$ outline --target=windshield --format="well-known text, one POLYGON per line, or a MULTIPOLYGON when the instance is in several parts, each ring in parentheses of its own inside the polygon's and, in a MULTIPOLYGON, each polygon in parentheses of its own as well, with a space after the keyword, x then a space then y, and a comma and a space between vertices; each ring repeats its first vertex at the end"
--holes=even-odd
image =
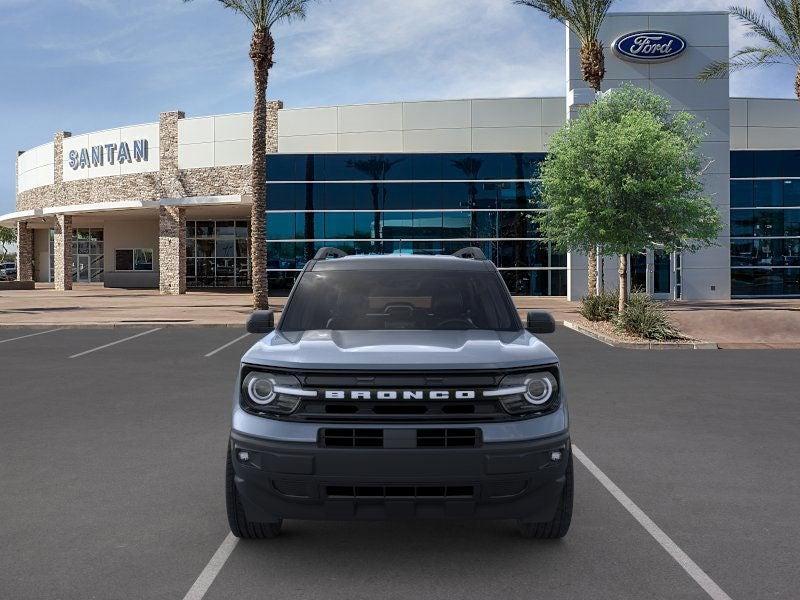
POLYGON ((477 271, 407 270, 391 270, 337 271, 303 273, 281 319, 280 328, 282 332, 317 330, 472 330, 520 331, 521 324, 506 290, 496 273, 477 271))

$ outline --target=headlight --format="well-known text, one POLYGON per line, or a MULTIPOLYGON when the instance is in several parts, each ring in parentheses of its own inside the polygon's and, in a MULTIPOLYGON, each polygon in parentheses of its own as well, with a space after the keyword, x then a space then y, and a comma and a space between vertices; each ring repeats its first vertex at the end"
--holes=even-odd
POLYGON ((316 396, 316 391, 303 390, 297 378, 289 375, 250 370, 246 371, 241 386, 241 397, 243 407, 251 412, 288 414, 297 409, 302 398, 306 396, 316 396))
POLYGON ((496 396, 505 410, 512 414, 519 414, 551 411, 559 404, 559 389, 556 371, 544 370, 542 371, 510 375, 503 378, 499 388, 495 390, 484 392, 484 396, 496 396))

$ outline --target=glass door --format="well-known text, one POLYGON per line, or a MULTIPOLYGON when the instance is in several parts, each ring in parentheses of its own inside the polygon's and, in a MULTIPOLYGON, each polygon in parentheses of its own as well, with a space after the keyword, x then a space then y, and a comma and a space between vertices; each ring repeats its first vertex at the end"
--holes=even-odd
POLYGON ((664 299, 671 299, 671 275, 672 271, 670 254, 661 249, 655 249, 653 252, 653 261, 652 276, 653 280, 652 291, 653 298, 664 299))
POLYGON ((90 282, 90 278, 89 255, 79 255, 77 258, 77 273, 76 280, 79 282, 90 282))

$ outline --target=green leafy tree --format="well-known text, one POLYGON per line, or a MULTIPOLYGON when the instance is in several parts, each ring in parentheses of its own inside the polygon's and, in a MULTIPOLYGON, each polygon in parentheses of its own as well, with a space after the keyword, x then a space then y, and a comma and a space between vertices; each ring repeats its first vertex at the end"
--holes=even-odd
MULTIPOLYGON (((599 31, 614 0, 514 0, 515 4, 531 7, 543 12, 550 18, 558 21, 568 27, 581 43, 580 54, 580 67, 583 80, 596 92, 600 92, 602 81, 605 75, 603 44, 599 39, 599 31)), ((591 247, 587 249, 588 265, 588 294, 594 296, 597 284, 597 260, 596 247, 591 247)))
POLYGON ((748 45, 738 50, 726 61, 716 61, 707 66, 699 75, 701 80, 723 77, 730 72, 776 64, 791 64, 796 68, 795 93, 800 100, 800 0, 765 0, 769 18, 748 7, 734 6, 730 8, 730 13, 746 26, 748 37, 758 39, 758 44, 748 45))
POLYGON ((236 11, 248 20, 253 29, 249 54, 253 64, 255 94, 253 116, 252 168, 251 247, 251 260, 254 309, 268 309, 267 259, 266 255, 265 222, 267 204, 266 191, 266 166, 265 162, 267 122, 266 113, 266 96, 269 72, 274 64, 275 41, 271 32, 274 26, 282 22, 305 18, 307 6, 314 0, 217 0, 226 8, 236 11))
POLYGON ((549 152, 541 170, 542 202, 547 211, 535 216, 545 236, 560 250, 585 252, 599 244, 610 254, 619 254, 619 312, 623 310, 628 298, 627 273, 627 255, 658 245, 668 251, 694 252, 705 246, 714 244, 721 227, 720 215, 709 199, 703 196, 702 174, 708 163, 697 152, 705 132, 686 112, 671 113, 668 100, 629 84, 604 94, 592 105, 554 134, 549 143, 549 152))
POLYGON ((6 262, 9 255, 8 245, 16 243, 16 232, 14 229, 0 226, 0 250, 2 251, 2 255, 0 255, 0 262, 6 262))

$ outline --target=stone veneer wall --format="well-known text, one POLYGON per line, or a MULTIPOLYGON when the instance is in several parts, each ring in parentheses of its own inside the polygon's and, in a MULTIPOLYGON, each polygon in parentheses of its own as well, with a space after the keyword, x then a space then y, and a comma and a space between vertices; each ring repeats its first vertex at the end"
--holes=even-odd
POLYGON ((176 295, 185 293, 186 289, 186 228, 185 209, 180 207, 159 206, 159 289, 162 294, 176 295))
MULTIPOLYGON (((185 116, 180 110, 162 113, 159 120, 159 137, 160 169, 159 173, 148 173, 101 177, 63 183, 62 159, 63 139, 72 135, 67 132, 58 132, 54 138, 55 161, 54 166, 54 185, 40 187, 18 193, 16 205, 18 211, 64 205, 73 205, 121 200, 153 200, 194 196, 250 194, 250 165, 240 165, 181 170, 177 168, 178 138, 178 120, 185 116)), ((273 153, 278 151, 278 110, 284 106, 281 101, 269 101, 267 113, 267 152, 273 153)))
POLYGON ((54 237, 54 284, 57 291, 72 290, 72 268, 73 264, 72 255, 73 246, 72 241, 73 232, 72 223, 72 217, 69 215, 57 215, 55 220, 54 237))
POLYGON ((17 281, 33 281, 33 261, 34 251, 33 230, 27 226, 25 222, 18 222, 17 227, 17 281))

